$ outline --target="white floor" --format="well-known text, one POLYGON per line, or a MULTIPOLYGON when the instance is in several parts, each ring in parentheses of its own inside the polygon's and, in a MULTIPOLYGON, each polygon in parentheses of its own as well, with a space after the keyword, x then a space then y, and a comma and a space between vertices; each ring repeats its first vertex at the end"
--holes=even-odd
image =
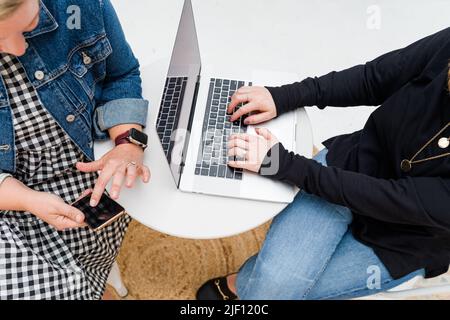
MULTIPOLYGON (((450 0, 279 0, 193 0, 203 61, 219 56, 224 56, 224 63, 235 63, 251 67, 296 72, 301 79, 307 76, 318 76, 333 70, 340 70, 372 59, 383 53, 402 47, 439 30, 449 26, 450 0), (255 39, 261 39, 266 50, 262 52, 253 52, 255 39), (225 44, 210 45, 215 33, 225 40, 225 44), (246 47, 245 43, 253 44, 246 47)), ((113 0, 129 40, 142 65, 143 73, 152 75, 145 78, 144 93, 154 106, 158 105, 182 6, 184 0, 113 0)), ((308 108, 314 130, 316 144, 331 136, 361 129, 373 108, 362 107, 345 109, 329 108, 323 111, 313 108, 308 108)))

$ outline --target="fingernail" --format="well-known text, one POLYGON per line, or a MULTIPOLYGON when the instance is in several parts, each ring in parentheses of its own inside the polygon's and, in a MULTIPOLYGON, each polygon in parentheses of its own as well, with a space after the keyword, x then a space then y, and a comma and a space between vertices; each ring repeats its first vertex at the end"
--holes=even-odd
POLYGON ((117 198, 118 195, 117 192, 116 193, 115 191, 111 193, 111 195, 113 198, 117 198))
POLYGON ((81 215, 77 215, 76 220, 78 223, 82 223, 84 221, 84 217, 81 215))
POLYGON ((91 207, 95 207, 97 204, 96 200, 92 199, 91 198, 90 205, 91 207))

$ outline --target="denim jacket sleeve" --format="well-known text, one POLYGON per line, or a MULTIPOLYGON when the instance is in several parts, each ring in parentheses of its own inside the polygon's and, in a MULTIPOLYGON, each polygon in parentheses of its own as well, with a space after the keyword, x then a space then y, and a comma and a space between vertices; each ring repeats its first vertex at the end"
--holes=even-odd
POLYGON ((100 98, 97 102, 94 118, 95 135, 97 139, 105 139, 108 137, 107 130, 115 126, 122 124, 137 124, 145 126, 147 117, 148 105, 148 101, 144 100, 142 96, 142 91, 139 64, 126 40, 119 20, 110 0, 100 0, 106 34, 112 46, 113 52, 108 58, 106 62, 106 77, 102 85, 102 93, 100 98))

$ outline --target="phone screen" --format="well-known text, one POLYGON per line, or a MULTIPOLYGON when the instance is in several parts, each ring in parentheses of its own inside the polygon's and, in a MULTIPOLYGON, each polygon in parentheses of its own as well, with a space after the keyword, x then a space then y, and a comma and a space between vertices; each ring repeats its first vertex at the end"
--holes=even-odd
POLYGON ((79 200, 71 205, 84 213, 85 217, 85 223, 91 228, 95 230, 100 228, 116 217, 118 215, 124 213, 124 208, 115 201, 105 194, 103 194, 97 206, 95 207, 90 206, 90 202, 91 194, 79 200))

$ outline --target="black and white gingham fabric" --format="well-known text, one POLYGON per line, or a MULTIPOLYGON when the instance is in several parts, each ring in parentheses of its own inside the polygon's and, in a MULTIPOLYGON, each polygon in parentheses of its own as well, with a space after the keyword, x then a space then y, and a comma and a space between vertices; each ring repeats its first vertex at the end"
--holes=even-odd
MULTIPOLYGON (((107 278, 119 249, 130 220, 130 216, 125 216, 101 231, 95 232, 87 228, 75 229, 59 232, 32 214, 7 211, 0 211, 0 299, 100 299, 104 291, 107 278)), ((35 190, 57 194, 68 203, 75 201, 83 191, 93 186, 97 177, 95 173, 82 173, 75 170, 75 162, 86 159, 83 154, 42 105, 35 89, 27 78, 25 71, 17 58, 6 54, 0 54, 0 73, 7 88, 14 121, 16 152, 16 172, 14 177, 35 190)))

